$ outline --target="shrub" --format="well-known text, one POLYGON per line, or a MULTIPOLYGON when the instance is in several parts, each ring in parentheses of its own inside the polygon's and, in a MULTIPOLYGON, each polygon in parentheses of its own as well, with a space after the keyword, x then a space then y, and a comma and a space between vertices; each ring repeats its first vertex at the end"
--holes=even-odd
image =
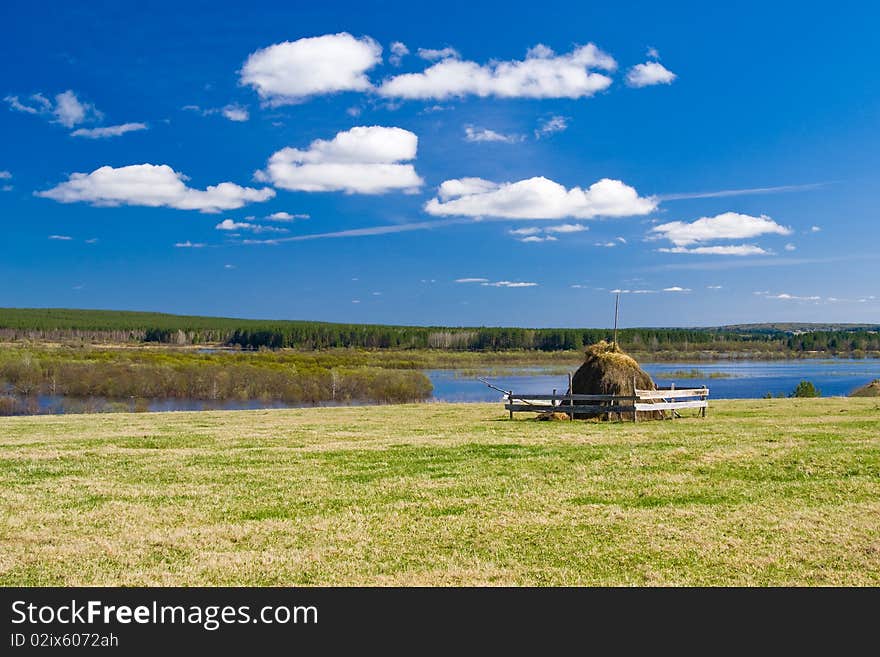
POLYGON ((813 398, 821 396, 821 391, 815 387, 811 381, 802 380, 794 389, 790 396, 796 398, 813 398))

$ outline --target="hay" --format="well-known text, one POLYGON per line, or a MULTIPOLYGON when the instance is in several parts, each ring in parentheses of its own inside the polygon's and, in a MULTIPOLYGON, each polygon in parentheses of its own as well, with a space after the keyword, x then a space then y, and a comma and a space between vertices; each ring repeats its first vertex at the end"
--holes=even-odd
POLYGON ((880 379, 875 379, 875 380, 856 390, 849 395, 852 397, 880 397, 880 379))
POLYGON ((535 419, 541 421, 567 421, 571 419, 567 413, 548 411, 539 414, 535 419))
MULTIPOLYGON (((585 349, 585 361, 573 375, 571 393, 576 394, 633 396, 636 388, 643 390, 655 390, 656 386, 649 374, 644 371, 633 358, 623 352, 616 343, 610 343, 603 340, 585 349)), ((639 412, 638 419, 647 419, 662 418, 662 412, 639 412)), ((632 419, 632 413, 622 413, 623 419, 632 419)), ((595 405, 597 404, 585 401, 574 403, 580 405, 595 405)), ((583 413, 580 408, 578 414, 583 413)))

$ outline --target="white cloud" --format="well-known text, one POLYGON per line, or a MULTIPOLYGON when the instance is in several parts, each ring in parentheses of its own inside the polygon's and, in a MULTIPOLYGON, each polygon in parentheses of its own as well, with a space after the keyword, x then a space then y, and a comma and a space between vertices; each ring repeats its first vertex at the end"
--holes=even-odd
POLYGON ((540 121, 538 127, 534 132, 535 136, 538 139, 559 132, 566 130, 568 127, 568 119, 565 117, 556 115, 540 121))
POLYGON ((481 282, 482 286, 511 288, 519 288, 534 287, 539 284, 532 282, 520 282, 501 280, 503 281, 491 282, 481 282))
POLYGON ((173 170, 170 166, 145 163, 117 168, 104 166, 89 173, 72 173, 68 180, 51 189, 34 193, 38 196, 64 203, 87 202, 97 206, 137 205, 152 207, 169 207, 178 209, 197 210, 208 213, 240 208, 247 203, 265 201, 275 196, 275 191, 269 188, 258 189, 240 186, 230 182, 223 182, 202 190, 190 188, 185 184, 186 176, 173 170))
POLYGON ((413 99, 443 99, 473 95, 481 97, 518 98, 577 98, 588 97, 611 86, 611 78, 594 70, 613 71, 616 67, 615 60, 591 43, 564 55, 557 55, 547 47, 542 46, 531 49, 524 60, 508 61, 493 61, 482 65, 475 62, 448 57, 421 72, 398 75, 384 81, 377 91, 383 96, 413 99))
POLYGON ((252 86, 263 101, 272 106, 298 103, 309 96, 347 91, 366 91, 372 87, 366 72, 381 62, 382 47, 369 37, 358 38, 344 32, 278 43, 259 50, 249 55, 240 72, 240 84, 252 86))
POLYGON ((473 283, 488 283, 490 279, 482 278, 461 278, 453 281, 460 284, 473 283))
POLYGON ((778 224, 765 214, 758 217, 731 212, 727 212, 713 217, 703 217, 691 223, 676 221, 656 226, 650 230, 656 237, 668 239, 677 246, 686 246, 697 243, 723 239, 745 239, 767 234, 791 235, 791 229, 778 224))
POLYGON ((118 125, 93 128, 80 128, 72 132, 70 136, 79 137, 84 137, 92 139, 99 139, 120 136, 130 132, 149 129, 146 123, 127 123, 118 125))
POLYGON ((680 247, 658 249, 658 251, 666 253, 708 255, 728 255, 737 256, 760 255, 770 255, 771 252, 755 245, 746 244, 741 245, 705 246, 692 248, 680 247))
POLYGON ((202 248, 206 246, 204 243, 194 243, 188 240, 187 241, 175 243, 174 246, 177 248, 202 248))
POLYGON ((70 236, 53 234, 48 236, 48 239, 52 240, 63 241, 70 241, 74 239, 70 236))
POLYGON ((548 226, 544 228, 544 231, 548 233, 571 233, 580 232, 588 230, 588 227, 581 224, 569 224, 567 223, 558 225, 548 226))
POLYGON ((88 238, 90 239, 86 239, 85 242, 87 244, 95 244, 99 242, 99 239, 97 238, 88 238))
POLYGON ((7 96, 3 99, 10 105, 11 109, 35 115, 50 116, 54 117, 53 121, 69 128, 85 122, 100 120, 104 115, 94 107, 94 105, 80 101, 74 91, 68 90, 56 95, 54 103, 41 93, 33 94, 23 103, 18 96, 7 96))
POLYGON ((231 219, 225 219, 216 225, 214 229, 225 231, 249 231, 255 233, 287 233, 289 229, 278 227, 261 225, 248 222, 237 222, 231 219))
POLYGON ((682 293, 692 292, 690 288, 685 288, 678 286, 670 286, 672 287, 663 288, 663 292, 682 293))
POLYGON ((245 222, 236 222, 231 219, 226 219, 216 225, 215 229, 219 230, 230 231, 238 230, 240 229, 249 228, 252 224, 245 222))
POLYGON ((231 121, 238 122, 243 122, 248 121, 250 117, 248 109, 246 107, 236 104, 228 104, 221 109, 221 112, 224 117, 231 121))
POLYGON ((618 246, 618 242, 614 241, 609 241, 605 242, 598 242, 594 244, 594 245, 598 247, 609 248, 614 248, 618 246))
POLYGON ((652 61, 633 66, 628 72, 626 78, 627 84, 632 87, 638 88, 660 84, 670 84, 678 77, 674 73, 670 71, 657 61, 652 61))
POLYGON ((80 101, 73 91, 69 90, 57 95, 56 96, 56 104, 53 112, 57 118, 57 121, 66 127, 70 128, 92 118, 101 118, 101 115, 94 106, 80 101))
POLYGON ((183 110, 196 112, 204 116, 209 116, 219 114, 230 121, 239 122, 245 122, 249 120, 250 116, 248 108, 236 103, 231 103, 221 108, 203 108, 198 105, 186 105, 182 107, 183 110))
POLYGON ((714 290, 718 290, 723 289, 723 286, 719 285, 711 285, 707 286, 707 289, 714 290))
POLYGON ((405 44, 399 41, 391 42, 390 49, 392 54, 389 57, 389 62, 394 66, 400 66, 403 57, 409 54, 409 49, 405 44))
POLYGON ((230 269, 228 270, 235 269, 236 267, 236 266, 232 264, 224 264, 224 269, 230 269))
POLYGON ((646 52, 646 56, 650 59, 659 59, 660 57, 659 53, 657 49, 653 47, 649 47, 646 52))
POLYGON ((425 211, 432 215, 489 216, 516 219, 557 219, 570 218, 587 219, 600 216, 617 217, 647 214, 656 208, 656 201, 652 198, 640 198, 635 189, 618 180, 603 179, 584 189, 577 187, 569 189, 545 177, 536 177, 512 183, 497 183, 477 178, 454 179, 443 182, 438 190, 438 197, 426 202, 425 211))
POLYGON ((784 245, 784 250, 787 251, 795 251, 797 247, 793 244, 792 243, 788 243, 784 245))
POLYGON ((472 126, 465 126, 465 140, 469 142, 492 142, 515 143, 523 141, 524 136, 515 134, 507 135, 488 129, 480 128, 476 128, 472 126))
POLYGON ((553 241, 557 241, 558 238, 551 235, 543 236, 539 236, 533 235, 518 240, 524 243, 533 243, 553 241))
POLYGON ((302 213, 300 214, 293 214, 283 211, 270 214, 265 219, 272 221, 285 222, 301 219, 309 219, 311 215, 302 213))
POLYGON ((10 171, 4 170, 0 170, 0 180, 8 180, 12 178, 12 175, 10 171))
POLYGON ((814 190, 825 186, 829 183, 812 183, 808 184, 787 185, 770 187, 721 190, 700 192, 660 194, 658 198, 662 201, 693 199, 730 197, 739 196, 783 193, 814 190))
POLYGON ((821 296, 799 296, 786 293, 772 294, 768 292, 755 292, 756 295, 769 299, 775 300, 808 301, 821 301, 821 296))
POLYGON ((393 191, 416 191, 423 183, 412 164, 400 164, 416 157, 418 138, 414 133, 400 128, 372 126, 355 128, 338 134, 331 140, 314 140, 306 151, 288 147, 274 153, 269 160, 266 170, 257 172, 255 179, 270 182, 283 189, 303 191, 343 191, 347 193, 381 194, 393 191))
POLYGON ((814 225, 813 225, 810 230, 810 231, 814 233, 819 232, 822 230, 821 227, 814 225))
POLYGON ((523 227, 525 228, 513 229, 507 232, 512 235, 523 236, 533 235, 541 233, 543 229, 536 227, 523 227))
POLYGON ((451 47, 445 47, 441 49, 433 49, 419 48, 417 53, 420 58, 430 61, 433 61, 449 59, 460 59, 461 55, 457 50, 451 47))

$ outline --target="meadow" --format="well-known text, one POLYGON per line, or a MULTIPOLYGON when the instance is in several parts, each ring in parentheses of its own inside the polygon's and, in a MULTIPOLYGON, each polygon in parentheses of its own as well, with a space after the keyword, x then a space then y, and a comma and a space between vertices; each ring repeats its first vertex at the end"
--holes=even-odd
POLYGON ((713 401, 708 418, 636 423, 508 421, 500 404, 436 404, 223 412, 82 415, 0 418, 0 585, 880 585, 880 400, 831 398, 713 401))

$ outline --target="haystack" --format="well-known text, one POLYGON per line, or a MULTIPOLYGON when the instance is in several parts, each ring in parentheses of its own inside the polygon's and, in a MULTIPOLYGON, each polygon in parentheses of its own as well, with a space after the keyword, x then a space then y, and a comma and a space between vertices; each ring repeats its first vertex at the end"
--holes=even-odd
MULTIPOLYGON (((572 384, 572 393, 588 395, 612 395, 631 396, 635 394, 634 387, 643 390, 655 390, 656 386, 649 374, 644 371, 632 357, 623 352, 616 343, 603 340, 587 348, 585 352, 585 361, 573 375, 572 384)), ((639 412, 638 419, 662 418, 661 412, 639 412)), ((581 405, 596 405, 604 402, 594 402, 582 401, 574 403, 581 405)), ((632 419, 632 413, 623 413, 623 419, 632 419)), ((582 410, 578 409, 578 415, 582 414, 582 410)))
POLYGON ((851 397, 880 397, 880 378, 873 381, 858 389, 850 394, 851 397))

